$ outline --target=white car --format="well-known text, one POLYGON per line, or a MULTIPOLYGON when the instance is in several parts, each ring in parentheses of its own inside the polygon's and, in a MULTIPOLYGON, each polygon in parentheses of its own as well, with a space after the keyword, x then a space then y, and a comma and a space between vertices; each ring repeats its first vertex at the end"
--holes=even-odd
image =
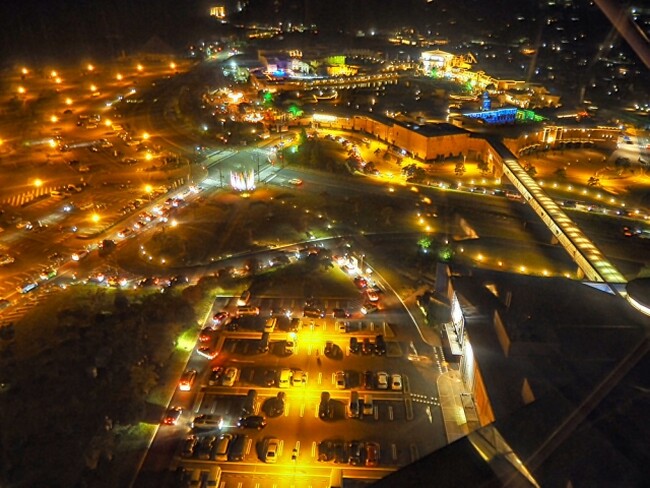
POLYGON ((76 252, 71 255, 71 259, 74 261, 79 261, 87 256, 88 256, 89 252, 86 250, 83 250, 76 252))
POLYGON ((295 178, 289 180, 289 183, 294 186, 298 186, 302 185, 303 181, 299 179, 295 178))
POLYGON ((336 388, 339 389, 345 389, 347 385, 346 384, 346 375, 344 371, 339 371, 335 373, 335 380, 336 388))
POLYGON ((228 367, 225 371, 225 372, 222 378, 222 385, 225 386, 233 386, 237 378, 238 372, 238 368, 234 367, 228 367))
POLYGON ((403 387, 402 380, 402 378, 400 374, 393 374, 391 377, 391 388, 392 390, 401 391, 403 387))
POLYGON ((377 389, 388 389, 388 383, 389 377, 387 373, 385 372, 378 372, 376 376, 376 379, 377 389))

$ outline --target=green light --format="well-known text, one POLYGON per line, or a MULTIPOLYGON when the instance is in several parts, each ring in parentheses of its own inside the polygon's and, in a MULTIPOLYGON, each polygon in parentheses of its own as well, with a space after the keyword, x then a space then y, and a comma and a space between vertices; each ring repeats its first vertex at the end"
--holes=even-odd
POLYGON ((297 106, 294 104, 293 104, 288 108, 288 112, 292 115, 296 117, 302 115, 303 111, 297 106))
POLYGON ((418 245, 423 249, 428 249, 430 248, 432 243, 431 239, 427 237, 424 237, 418 240, 418 245))
POLYGON ((179 337, 176 345, 177 349, 189 352, 192 350, 196 342, 196 336, 194 331, 190 329, 183 332, 179 337))
POLYGON ((438 256, 441 261, 446 262, 450 262, 453 257, 453 250, 448 246, 441 248, 438 253, 438 256))

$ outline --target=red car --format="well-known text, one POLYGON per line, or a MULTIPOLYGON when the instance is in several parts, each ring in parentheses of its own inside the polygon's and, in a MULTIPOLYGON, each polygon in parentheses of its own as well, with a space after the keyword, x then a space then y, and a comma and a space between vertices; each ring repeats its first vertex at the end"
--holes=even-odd
POLYGON ((215 325, 219 325, 225 322, 225 321, 229 316, 229 312, 223 311, 219 312, 213 316, 213 321, 215 325))
POLYGON ((214 331, 211 327, 207 327, 203 329, 202 330, 199 336, 199 341, 202 342, 207 342, 211 340, 212 340, 214 331))

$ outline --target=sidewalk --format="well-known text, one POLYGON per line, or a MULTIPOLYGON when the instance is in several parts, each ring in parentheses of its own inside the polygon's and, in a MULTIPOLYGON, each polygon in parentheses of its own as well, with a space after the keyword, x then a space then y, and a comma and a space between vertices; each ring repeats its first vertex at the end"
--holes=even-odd
POLYGON ((460 374, 457 370, 450 370, 439 376, 437 383, 439 395, 439 399, 442 416, 448 443, 452 443, 456 440, 465 436, 480 426, 471 395, 466 389, 462 381, 460 374))

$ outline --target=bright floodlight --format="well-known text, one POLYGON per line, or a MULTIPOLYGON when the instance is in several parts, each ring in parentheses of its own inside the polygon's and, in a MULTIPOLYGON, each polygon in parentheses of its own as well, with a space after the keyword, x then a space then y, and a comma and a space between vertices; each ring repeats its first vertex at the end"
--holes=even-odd
POLYGON ((230 176, 230 180, 232 188, 239 191, 249 191, 255 189, 255 183, 254 170, 248 170, 250 171, 235 172, 231 172, 230 176))

